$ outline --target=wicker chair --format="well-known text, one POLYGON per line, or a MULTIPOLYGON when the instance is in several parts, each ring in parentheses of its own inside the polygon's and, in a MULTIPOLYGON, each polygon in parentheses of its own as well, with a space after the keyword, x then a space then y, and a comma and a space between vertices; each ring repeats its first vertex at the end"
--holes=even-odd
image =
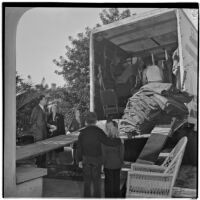
POLYGON ((165 160, 161 166, 155 165, 150 165, 134 163, 131 166, 131 170, 128 171, 127 187, 126 196, 129 197, 142 197, 140 198, 147 197, 162 198, 171 197, 172 195, 172 190, 181 164, 185 149, 187 142, 187 137, 182 137, 166 159, 165 160))

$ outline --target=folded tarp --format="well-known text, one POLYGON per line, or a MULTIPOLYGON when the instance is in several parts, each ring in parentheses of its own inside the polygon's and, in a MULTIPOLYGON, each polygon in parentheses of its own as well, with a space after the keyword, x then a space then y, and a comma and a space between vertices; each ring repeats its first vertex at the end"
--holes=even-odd
POLYGON ((188 114, 188 110, 184 103, 179 102, 174 99, 172 98, 174 97, 164 97, 160 95, 156 94, 154 94, 155 99, 159 105, 162 110, 167 114, 171 116, 181 118, 179 117, 184 116, 188 114))
POLYGON ((161 110, 159 105, 153 98, 152 92, 150 95, 146 93, 142 92, 138 92, 130 98, 129 98, 128 102, 124 111, 124 114, 121 121, 120 120, 119 130, 120 128, 120 133, 131 132, 135 132, 138 134, 143 134, 146 132, 151 132, 155 125, 154 120, 155 122, 156 117, 160 114, 161 110))
POLYGON ((163 94, 173 92, 174 90, 174 88, 172 84, 170 83, 158 83, 154 82, 156 83, 149 83, 141 87, 140 91, 146 91, 155 93, 163 95, 163 94))
POLYGON ((173 86, 171 83, 151 83, 147 84, 142 87, 141 87, 140 91, 147 92, 153 92, 157 94, 159 94, 165 97, 171 97, 175 100, 182 103, 189 103, 193 98, 193 96, 188 94, 187 92, 183 91, 181 91, 173 86))

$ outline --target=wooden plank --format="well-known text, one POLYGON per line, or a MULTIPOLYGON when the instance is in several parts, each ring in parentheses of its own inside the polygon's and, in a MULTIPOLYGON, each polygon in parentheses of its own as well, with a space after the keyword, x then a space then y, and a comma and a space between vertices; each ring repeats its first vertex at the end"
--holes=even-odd
MULTIPOLYGON (((132 56, 136 56, 149 55, 150 52, 152 51, 152 52, 158 49, 164 49, 162 50, 169 48, 176 46, 177 46, 177 42, 175 40, 174 42, 162 45, 147 49, 139 51, 134 52, 133 51, 132 56)), ((131 50, 131 47, 130 48, 131 50)))
POLYGON ((43 168, 29 167, 17 167, 16 170, 16 182, 17 184, 34 179, 39 178, 43 176, 47 175, 47 169, 43 168))
POLYGON ((166 26, 170 26, 169 30, 174 27, 176 22, 174 17, 166 20, 165 20, 157 22, 158 23, 151 24, 140 26, 128 31, 125 31, 121 33, 108 38, 106 39, 113 40, 117 38, 119 38, 125 35, 134 34, 132 33, 139 35, 140 35, 141 30, 143 33, 144 31, 148 33, 148 32, 151 33, 151 31, 155 31, 157 28, 158 30, 164 25, 162 24, 166 24, 166 26))
POLYGON ((168 137, 168 135, 170 131, 162 133, 159 132, 157 133, 152 133, 150 137, 148 139, 137 159, 136 162, 141 163, 155 163, 164 145, 165 144, 168 137))
MULTIPOLYGON (((34 157, 38 155, 43 154, 45 153, 61 147, 63 147, 69 144, 71 144, 78 139, 79 132, 74 132, 74 133, 66 135, 62 135, 51 138, 41 141, 31 144, 23 146, 17 146, 16 153, 16 159, 17 161, 22 160, 28 158, 34 157)), ((167 125, 166 127, 155 127, 152 132, 152 133, 157 132, 163 133, 167 131, 168 129, 167 125)), ((150 136, 150 134, 146 134, 142 135, 139 135, 134 137, 135 139, 140 138, 145 138, 150 136)), ((125 139, 128 137, 126 136, 122 136, 119 138, 125 139)))
POLYGON ((155 45, 155 41, 152 40, 152 38, 148 38, 148 39, 140 41, 137 41, 133 43, 129 43, 125 45, 124 45, 120 47, 128 51, 130 51, 136 53, 140 52, 141 51, 150 51, 154 50, 154 51, 161 48, 161 49, 165 49, 165 46, 167 46, 171 45, 175 43, 177 43, 177 39, 175 38, 172 39, 174 40, 163 40, 161 44, 158 45, 157 42, 155 45))
POLYGON ((159 154, 159 157, 165 157, 166 159, 167 155, 168 157, 170 153, 166 153, 162 152, 159 154))
POLYGON ((19 147, 16 150, 16 159, 17 161, 28 158, 34 157, 38 155, 43 154, 52 150, 60 148, 70 144, 76 141, 78 137, 78 133, 74 133, 76 134, 62 135, 54 137, 41 141, 31 144, 19 147))
POLYGON ((176 10, 172 9, 156 9, 154 10, 139 14, 138 15, 129 17, 122 20, 117 21, 113 23, 97 28, 92 31, 93 34, 96 33, 105 31, 116 28, 120 27, 124 25, 128 25, 132 23, 139 22, 137 21, 148 19, 152 17, 160 17, 162 15, 166 14, 170 14, 174 12, 176 10))
POLYGON ((138 41, 132 43, 132 42, 120 46, 121 48, 128 51, 134 52, 138 53, 137 52, 143 51, 154 48, 158 48, 158 45, 154 43, 151 39, 147 38, 146 40, 138 41))
MULTIPOLYGON (((167 124, 165 125, 161 125, 155 126, 153 130, 152 129, 151 133, 147 134, 137 135, 133 137, 133 139, 142 138, 147 138, 152 134, 161 133, 159 134, 166 135, 168 132, 169 134, 171 124, 167 124)), ((123 134, 121 134, 120 137, 122 139, 126 139, 128 138, 127 135, 123 134)))
POLYGON ((197 198, 197 193, 196 189, 183 188, 177 187, 173 187, 172 192, 172 197, 177 198, 197 198))
POLYGON ((94 110, 94 95, 92 94, 95 94, 95 81, 94 76, 95 78, 94 74, 95 76, 94 67, 94 41, 92 33, 90 36, 90 41, 89 46, 90 44, 89 48, 90 46, 89 53, 89 63, 90 73, 89 71, 90 75, 90 111, 93 112, 94 110))
POLYGON ((154 35, 153 35, 149 33, 148 37, 147 35, 142 37, 141 36, 137 39, 134 39, 128 40, 125 42, 121 42, 118 44, 116 45, 123 46, 127 44, 138 42, 149 39, 152 39, 154 37, 158 37, 165 36, 172 33, 177 33, 174 31, 169 31, 169 32, 162 34, 158 33, 154 35))
MULTIPOLYGON (((132 137, 132 139, 146 138, 147 138, 151 135, 149 134, 145 134, 141 135, 137 135, 132 137)), ((119 136, 121 139, 128 139, 128 136, 123 134, 119 136)))
POLYGON ((106 43, 107 43, 108 48, 106 49, 110 49, 111 47, 111 46, 117 50, 119 54, 123 54, 121 55, 126 56, 127 54, 127 52, 125 51, 113 42, 105 38, 104 38, 103 42, 106 43))
POLYGON ((116 39, 110 40, 114 43, 121 46, 130 43, 128 42, 133 42, 143 40, 147 38, 154 37, 156 37, 162 35, 170 34, 175 32, 176 34, 176 29, 173 27, 176 27, 175 24, 166 24, 164 27, 162 23, 160 26, 156 27, 152 27, 144 30, 138 31, 138 30, 134 32, 130 36, 128 35, 123 35, 120 37, 116 39), (168 26, 170 25, 170 29, 168 26))

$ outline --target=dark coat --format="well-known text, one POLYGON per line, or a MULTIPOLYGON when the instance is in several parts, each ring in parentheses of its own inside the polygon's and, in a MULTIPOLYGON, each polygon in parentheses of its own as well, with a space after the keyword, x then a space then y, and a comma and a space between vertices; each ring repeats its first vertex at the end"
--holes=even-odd
MULTIPOLYGON (((113 147, 104 145, 103 143, 102 146, 103 162, 104 168, 111 169, 120 169, 122 167, 124 156, 124 147, 122 143, 120 145, 113 147)), ((118 139, 120 143, 122 141, 118 138, 115 139, 117 140, 118 139)), ((113 140, 111 137, 110 140, 113 140)))
POLYGON ((96 126, 92 125, 91 126, 87 126, 87 127, 82 129, 80 132, 78 139, 77 149, 77 153, 78 161, 82 160, 84 157, 89 158, 95 162, 99 162, 102 157, 101 143, 109 146, 116 146, 121 144, 121 141, 120 141, 116 139, 110 140, 106 135, 103 130, 96 126))
POLYGON ((77 130, 81 128, 82 127, 82 123, 80 123, 75 119, 77 118, 74 118, 70 126, 69 131, 72 132, 77 130))
POLYGON ((35 142, 38 141, 43 140, 47 138, 47 130, 46 115, 45 111, 43 111, 41 107, 38 104, 33 110, 31 115, 30 122, 31 126, 30 131, 30 133, 34 136, 35 142))
POLYGON ((53 134, 49 132, 48 135, 48 137, 52 137, 65 134, 65 131, 64 118, 62 114, 56 113, 55 117, 53 120, 53 115, 52 113, 48 116, 47 123, 51 125, 55 125, 57 128, 58 129, 54 131, 53 134))

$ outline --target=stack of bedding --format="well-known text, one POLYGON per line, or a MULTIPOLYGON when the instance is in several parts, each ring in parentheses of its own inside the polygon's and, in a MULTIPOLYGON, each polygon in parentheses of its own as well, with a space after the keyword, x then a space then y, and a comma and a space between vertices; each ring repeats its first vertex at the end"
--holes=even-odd
POLYGON ((119 124, 119 130, 121 135, 127 134, 125 133, 140 134, 138 135, 150 133, 160 118, 164 117, 164 115, 168 115, 172 117, 182 118, 188 114, 188 110, 184 103, 189 103, 193 98, 185 92, 181 92, 173 87, 171 83, 150 83, 143 86, 138 92, 128 99, 128 101, 122 119, 119 124))

